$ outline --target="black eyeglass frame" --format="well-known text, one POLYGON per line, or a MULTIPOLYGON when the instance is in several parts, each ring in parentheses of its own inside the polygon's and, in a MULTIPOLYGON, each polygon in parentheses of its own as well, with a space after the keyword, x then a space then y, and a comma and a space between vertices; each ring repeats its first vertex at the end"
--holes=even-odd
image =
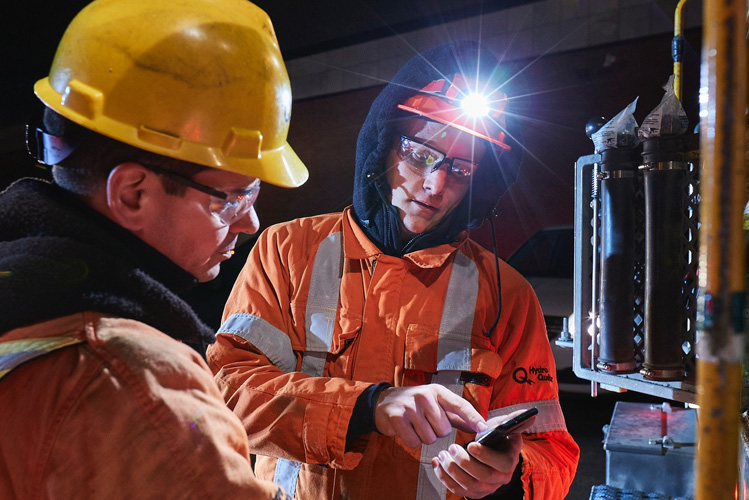
POLYGON ((205 185, 197 182, 189 178, 176 173, 151 164, 148 164, 138 161, 139 164, 159 174, 169 178, 179 183, 223 200, 227 200, 230 194, 205 185))
POLYGON ((412 142, 428 148, 442 155, 443 159, 430 168, 427 172, 430 173, 437 171, 443 164, 447 164, 448 168, 448 174, 455 175, 466 179, 472 177, 475 170, 479 167, 479 163, 477 162, 470 161, 464 158, 448 157, 446 153, 425 142, 416 139, 400 133, 399 141, 402 146, 404 140, 410 141, 412 142), (458 176, 453 172, 453 165, 455 160, 459 160, 471 164, 474 168, 468 176, 458 176))
POLYGON ((260 180, 256 179, 250 188, 239 192, 237 194, 224 192, 200 183, 189 178, 176 173, 151 164, 147 164, 138 162, 146 168, 186 186, 192 188, 216 198, 225 203, 220 210, 211 209, 211 212, 227 225, 232 225, 251 209, 257 199, 260 189, 260 180), (237 207, 242 203, 242 200, 249 200, 244 203, 244 209, 240 211, 237 207), (231 207, 235 208, 232 213, 226 213, 231 207), (235 201, 230 199, 235 196, 235 201))

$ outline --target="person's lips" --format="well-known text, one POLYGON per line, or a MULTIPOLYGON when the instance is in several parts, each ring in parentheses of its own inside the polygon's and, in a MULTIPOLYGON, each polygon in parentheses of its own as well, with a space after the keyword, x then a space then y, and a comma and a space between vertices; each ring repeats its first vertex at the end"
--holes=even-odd
POLYGON ((230 243, 232 244, 226 246, 222 249, 220 249, 217 253, 221 254, 224 257, 228 259, 229 258, 234 254, 235 242, 230 243))
POLYGON ((416 199, 412 199, 413 203, 419 208, 429 212, 431 213, 435 213, 439 211, 439 208, 425 201, 421 201, 416 199))

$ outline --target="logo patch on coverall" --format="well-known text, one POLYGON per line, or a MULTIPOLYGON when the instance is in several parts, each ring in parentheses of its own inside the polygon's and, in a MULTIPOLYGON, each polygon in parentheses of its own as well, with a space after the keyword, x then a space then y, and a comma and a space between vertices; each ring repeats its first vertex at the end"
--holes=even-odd
POLYGON ((521 366, 514 371, 512 376, 514 381, 520 384, 525 383, 531 385, 534 383, 533 377, 535 381, 548 382, 553 382, 553 377, 549 372, 548 368, 540 366, 536 367, 531 366, 529 370, 521 366))

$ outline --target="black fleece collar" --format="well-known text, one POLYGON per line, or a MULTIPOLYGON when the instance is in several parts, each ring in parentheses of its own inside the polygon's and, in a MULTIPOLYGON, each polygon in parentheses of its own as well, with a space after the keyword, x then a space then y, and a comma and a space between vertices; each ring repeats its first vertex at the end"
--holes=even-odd
POLYGON ((214 340, 213 332, 177 294, 187 290, 196 284, 195 278, 138 238, 55 185, 35 179, 21 179, 0 194, 0 334, 19 327, 83 311, 95 311, 141 321, 191 346, 204 355, 206 345, 214 340))

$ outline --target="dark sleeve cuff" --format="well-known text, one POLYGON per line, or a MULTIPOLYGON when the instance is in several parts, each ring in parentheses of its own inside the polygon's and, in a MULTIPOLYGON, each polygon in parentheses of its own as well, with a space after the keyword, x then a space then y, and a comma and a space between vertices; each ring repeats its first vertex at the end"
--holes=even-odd
POLYGON ((370 386, 361 393, 355 404, 349 424, 347 432, 345 450, 349 451, 357 439, 369 433, 377 431, 375 423, 375 414, 376 404, 380 394, 383 390, 392 386, 388 383, 382 383, 370 386))

